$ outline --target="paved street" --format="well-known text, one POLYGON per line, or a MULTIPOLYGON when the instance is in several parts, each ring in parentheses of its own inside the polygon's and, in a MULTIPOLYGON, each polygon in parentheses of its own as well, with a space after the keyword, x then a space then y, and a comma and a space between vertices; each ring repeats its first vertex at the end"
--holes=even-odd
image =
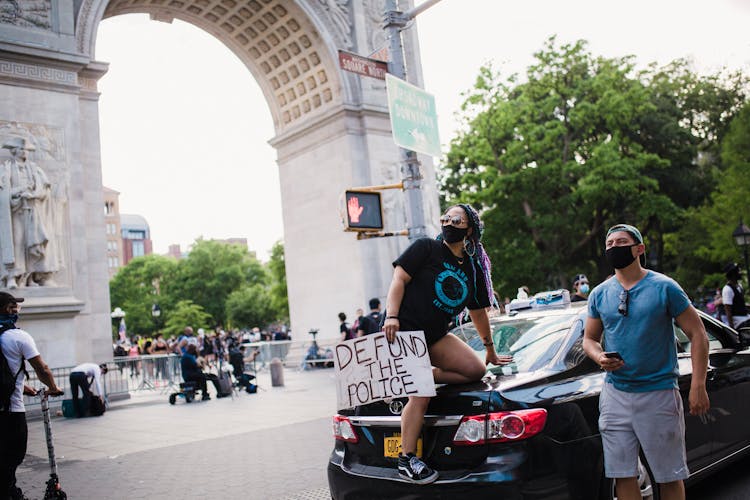
MULTIPOLYGON (((61 482, 70 499, 165 499, 188 498, 311 499, 330 498, 326 485, 325 466, 331 447, 330 416, 335 410, 335 389, 332 378, 333 370, 315 370, 304 372, 285 370, 285 387, 272 388, 268 372, 259 374, 261 389, 257 394, 186 404, 180 399, 174 407, 168 404, 167 395, 154 391, 136 395, 130 400, 116 403, 102 418, 77 419, 54 418, 52 423, 61 482)), ((27 458, 18 473, 20 485, 30 499, 41 498, 49 472, 42 421, 29 422, 29 448, 27 458)))
MULTIPOLYGON (((336 401, 332 370, 295 371, 286 369, 284 388, 272 388, 269 373, 260 373, 261 390, 253 395, 242 393, 236 397, 186 404, 180 399, 174 407, 168 404, 167 395, 154 390, 136 394, 130 400, 118 402, 101 418, 77 419, 53 418, 53 430, 62 485, 71 500, 190 499, 220 498, 317 500, 329 498, 325 473, 326 461, 332 445, 330 422, 336 401)), ((746 500, 750 481, 744 472, 750 464, 749 457, 687 491, 690 500, 746 500)), ((42 421, 38 419, 29 423, 29 453, 18 474, 20 484, 30 499, 40 499, 49 473, 42 421)))

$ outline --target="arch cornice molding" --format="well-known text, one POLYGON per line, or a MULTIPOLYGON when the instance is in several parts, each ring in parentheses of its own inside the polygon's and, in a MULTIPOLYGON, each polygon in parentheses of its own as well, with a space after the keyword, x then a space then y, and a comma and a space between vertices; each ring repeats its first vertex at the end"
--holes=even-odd
MULTIPOLYGON (((77 15, 76 38, 79 51, 90 58, 94 56, 98 25, 106 16, 130 13, 147 13, 156 19, 166 21, 177 19, 192 24, 213 35, 237 55, 261 87, 272 115, 277 135, 295 124, 323 115, 323 111, 335 105, 357 102, 361 94, 357 80, 343 74, 338 67, 338 48, 351 48, 351 34, 354 28, 348 0, 232 0, 213 7, 224 11, 224 19, 207 12, 215 1, 181 1, 179 8, 171 6, 174 2, 120 2, 116 0, 84 0, 77 15), (259 31, 249 24, 253 19, 241 19, 240 12, 250 17, 260 7, 290 13, 292 26, 299 27, 303 44, 291 43, 292 50, 280 49, 281 56, 273 53, 276 47, 257 36, 259 31), (348 34, 343 27, 342 13, 346 14, 348 22, 348 34), (295 65, 295 55, 302 62, 295 65), (333 8, 345 9, 332 13, 333 8)), ((269 36, 278 43, 278 36, 269 36)))

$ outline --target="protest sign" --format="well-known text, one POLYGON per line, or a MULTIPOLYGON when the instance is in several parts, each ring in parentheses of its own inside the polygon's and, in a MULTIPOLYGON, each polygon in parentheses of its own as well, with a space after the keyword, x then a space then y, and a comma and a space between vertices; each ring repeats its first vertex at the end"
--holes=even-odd
POLYGON ((383 332, 341 342, 336 345, 334 360, 336 371, 338 409, 350 408, 389 398, 415 395, 431 397, 436 395, 429 354, 423 331, 398 332, 394 342, 389 344, 383 332))

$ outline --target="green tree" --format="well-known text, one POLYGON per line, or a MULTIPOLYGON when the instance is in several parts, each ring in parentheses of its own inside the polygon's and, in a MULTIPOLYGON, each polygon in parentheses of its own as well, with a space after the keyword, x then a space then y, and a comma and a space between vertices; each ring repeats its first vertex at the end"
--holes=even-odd
POLYGON ((199 328, 210 328, 211 315, 204 311, 203 307, 188 300, 181 300, 174 305, 165 324, 164 333, 168 336, 177 336, 181 334, 186 326, 191 326, 196 330, 199 328))
POLYGON ((452 142, 440 177, 446 204, 464 200, 481 207, 487 228, 484 241, 495 266, 495 285, 502 294, 511 294, 523 283, 534 289, 570 286, 569 277, 581 271, 601 278, 610 272, 603 259, 602 244, 607 226, 624 220, 639 225, 647 235, 652 267, 662 267, 662 233, 679 226, 684 209, 706 197, 700 189, 714 166, 704 154, 707 163, 700 172, 696 162, 701 151, 710 152, 725 129, 727 120, 743 97, 734 83, 722 86, 720 77, 703 78, 689 72, 684 62, 637 72, 633 57, 607 58, 592 56, 584 41, 560 45, 551 37, 527 71, 524 84, 515 75, 504 79, 490 66, 482 68, 473 89, 467 93, 463 108, 464 128, 452 142), (670 92, 690 80, 694 85, 672 97, 670 92))
POLYGON ((718 184, 716 189, 704 204, 688 212, 684 224, 680 229, 669 237, 669 249, 671 256, 682 264, 679 269, 677 277, 685 281, 693 288, 700 286, 713 287, 716 283, 724 279, 721 272, 723 265, 732 261, 741 261, 740 251, 731 235, 739 220, 750 221, 750 146, 750 104, 746 104, 732 121, 721 143, 721 159, 723 169, 718 176, 718 184))
POLYGON ((232 292, 229 296, 226 303, 226 312, 231 325, 235 327, 246 328, 251 328, 257 326, 264 326, 273 320, 277 319, 276 312, 272 304, 272 300, 266 288, 258 284, 246 286, 232 292))
POLYGON ((172 258, 155 255, 149 255, 133 259, 127 266, 120 269, 110 282, 110 292, 112 308, 119 307, 126 312, 126 321, 128 334, 144 335, 153 332, 156 326, 151 313, 153 304, 158 303, 164 314, 160 321, 166 320, 173 303, 172 297, 166 292, 177 268, 177 262, 172 258))
POLYGON ((214 324, 225 324, 227 319, 225 311, 226 301, 231 293, 248 284, 256 284, 265 285, 268 278, 263 266, 244 246, 206 240, 197 240, 186 258, 179 262, 172 289, 176 297, 182 300, 190 300, 199 305, 212 317, 214 324))
POLYGON ((271 250, 270 259, 267 266, 270 279, 270 286, 269 293, 272 307, 275 312, 275 319, 284 321, 289 319, 288 293, 287 289, 285 259, 283 242, 279 241, 274 244, 271 250))

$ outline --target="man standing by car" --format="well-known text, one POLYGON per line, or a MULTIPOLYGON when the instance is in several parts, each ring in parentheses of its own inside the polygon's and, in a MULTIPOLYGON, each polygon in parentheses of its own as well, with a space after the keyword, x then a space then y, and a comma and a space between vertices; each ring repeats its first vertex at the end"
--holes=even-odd
POLYGON ((16 484, 15 471, 25 458, 28 434, 22 394, 32 395, 36 392, 24 383, 24 360, 28 360, 41 382, 47 386, 47 395, 58 396, 63 394, 56 384, 51 371, 41 357, 31 336, 26 332, 16 327, 14 323, 18 320, 19 304, 25 299, 0 291, 0 355, 5 357, 11 374, 15 376, 15 387, 8 402, 0 402, 0 500, 8 498, 13 500, 26 498, 16 484))
POLYGON ((639 445, 643 451, 660 490, 662 499, 685 499, 684 481, 688 476, 685 447, 685 427, 682 403, 677 385, 678 371, 676 345, 672 323, 673 318, 691 341, 692 376, 689 397, 690 414, 699 416, 709 410, 709 401, 705 386, 708 360, 708 341, 702 321, 681 287, 673 280, 661 274, 642 268, 640 259, 646 251, 639 229, 631 225, 619 224, 609 229, 606 238, 606 259, 615 270, 615 275, 593 289, 589 297, 583 346, 588 356, 608 372, 601 392, 599 426, 603 444, 606 476, 615 480, 617 496, 620 500, 641 499, 637 480, 639 445), (602 334, 606 352, 602 347, 602 334))
POLYGON ((744 291, 740 283, 741 273, 738 263, 732 263, 725 266, 724 271, 728 281, 721 291, 722 303, 724 308, 727 325, 736 330, 750 319, 747 307, 745 303, 744 291))

